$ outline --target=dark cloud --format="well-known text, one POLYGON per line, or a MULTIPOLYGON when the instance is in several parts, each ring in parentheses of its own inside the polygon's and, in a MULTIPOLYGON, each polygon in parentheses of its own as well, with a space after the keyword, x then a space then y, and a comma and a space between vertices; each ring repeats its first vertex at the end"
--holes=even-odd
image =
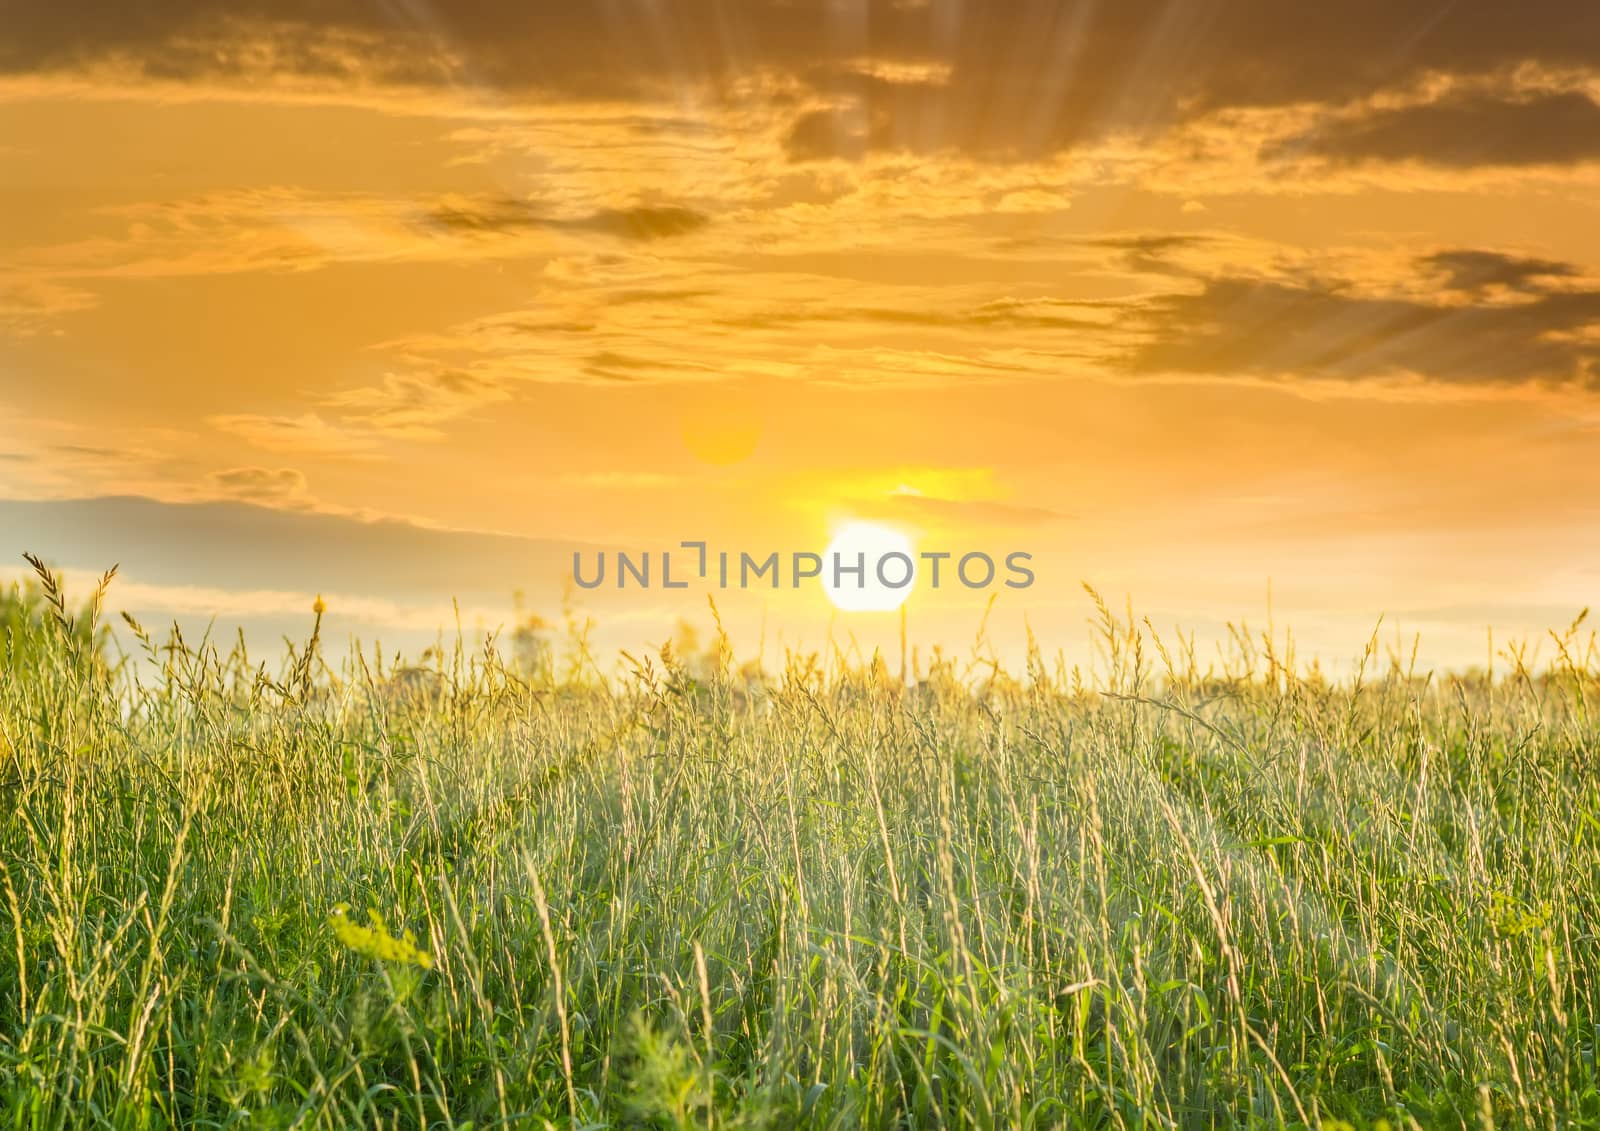
MULTIPOLYGON (((876 0, 842 6, 830 0, 627 0, 612 4, 535 4, 517 0, 463 0, 445 5, 387 5, 358 0, 108 0, 21 0, 8 6, 0 69, 15 72, 66 70, 114 60, 152 77, 201 79, 292 72, 366 84, 405 83, 590 98, 748 93, 737 81, 760 75, 787 76, 774 98, 793 99, 796 85, 812 92, 797 113, 787 141, 794 157, 856 156, 871 148, 957 148, 992 159, 1059 149, 1106 131, 1143 131, 1214 107, 1336 103, 1438 74, 1492 75, 1526 63, 1563 71, 1600 67, 1600 6, 1575 0, 1431 0, 1408 4, 1377 0, 1330 4, 1314 0, 986 0, 981 4, 876 0)), ((1394 131, 1431 130, 1448 154, 1472 152, 1459 121, 1494 108, 1488 102, 1367 122, 1346 143, 1368 151, 1407 152, 1394 131)), ((1567 131, 1589 122, 1586 108, 1569 99, 1515 104, 1493 122, 1527 127, 1530 115, 1567 131)), ((1573 145, 1535 129, 1533 137, 1505 139, 1505 161, 1569 151, 1573 145)))
POLYGON ((710 221, 706 215, 692 209, 672 206, 638 207, 620 210, 601 210, 576 225, 627 239, 645 241, 688 234, 705 226, 710 221))
POLYGON ((467 203, 451 203, 431 210, 423 216, 426 226, 458 234, 479 235, 501 235, 532 229, 592 231, 632 241, 646 241, 688 234, 706 226, 710 217, 693 209, 676 206, 642 206, 626 209, 605 209, 573 220, 549 216, 527 201, 509 197, 498 197, 467 203))
POLYGON ((1582 92, 1552 92, 1518 97, 1477 90, 1445 97, 1429 103, 1376 111, 1363 116, 1336 118, 1303 135, 1268 147, 1266 156, 1274 158, 1313 157, 1346 164, 1367 161, 1389 162, 1415 160, 1446 167, 1568 165, 1600 158, 1600 105, 1582 92))
POLYGON ((1365 296, 1340 283, 1275 281, 1222 276, 1208 281, 1198 293, 1165 296, 1130 307, 1128 321, 1141 327, 1147 339, 1122 360, 1123 370, 1140 375, 1172 372, 1343 380, 1413 375, 1449 383, 1477 384, 1539 381, 1600 386, 1600 342, 1580 333, 1600 323, 1600 291, 1546 293, 1519 303, 1435 304, 1411 298, 1365 296))
POLYGON ((293 468, 280 468, 272 469, 254 466, 228 469, 211 473, 208 479, 218 494, 231 499, 273 505, 292 503, 303 506, 312 505, 306 496, 307 480, 303 473, 293 468))
POLYGON ((606 350, 595 353, 586 359, 584 374, 606 381, 628 382, 669 379, 681 379, 686 376, 706 376, 714 373, 713 367, 701 364, 687 363, 624 354, 614 351, 606 350))
POLYGON ((518 318, 497 320, 496 327, 513 333, 537 336, 570 333, 588 333, 596 330, 597 324, 591 321, 569 320, 541 320, 518 318))
POLYGON ((599 368, 613 369, 642 370, 673 367, 652 359, 630 356, 611 351, 602 351, 593 355, 589 360, 590 364, 599 368))
POLYGON ((1530 292, 1544 290, 1550 281, 1577 276, 1577 270, 1570 264, 1546 259, 1522 257, 1486 250, 1458 249, 1439 252, 1422 258, 1419 262, 1423 267, 1436 269, 1444 277, 1448 289, 1476 294, 1498 287, 1510 290, 1530 292))
POLYGON ((1182 274, 1182 269, 1170 262, 1169 256, 1173 253, 1197 248, 1212 242, 1208 237, 1182 234, 1140 234, 1129 236, 1108 237, 1086 241, 1087 245, 1121 252, 1125 264, 1131 271, 1182 274))
POLYGON ((1489 249, 1452 248, 1416 258, 1410 279, 1396 280, 1387 293, 1343 279, 1263 277, 1170 262, 1172 253, 1208 246, 1209 238, 1148 232, 1084 242, 1126 256, 1131 268, 1193 289, 1153 296, 1100 300, 1005 298, 966 308, 940 309, 815 303, 758 310, 712 319, 713 325, 760 331, 792 329, 815 323, 902 326, 927 330, 992 331, 997 346, 1011 329, 1034 332, 1030 342, 1064 360, 1135 377, 1182 373, 1219 377, 1344 380, 1408 377, 1458 384, 1552 383, 1600 386, 1600 291, 1571 263, 1489 249))
POLYGON ((548 222, 527 201, 505 197, 488 199, 466 204, 443 205, 427 212, 424 217, 426 225, 453 233, 466 234, 501 234, 541 227, 548 222))
POLYGON ((861 113, 832 110, 820 110, 802 114, 792 124, 785 140, 785 149, 790 158, 797 161, 818 160, 837 157, 852 160, 858 159, 866 153, 870 140, 864 117, 861 113))

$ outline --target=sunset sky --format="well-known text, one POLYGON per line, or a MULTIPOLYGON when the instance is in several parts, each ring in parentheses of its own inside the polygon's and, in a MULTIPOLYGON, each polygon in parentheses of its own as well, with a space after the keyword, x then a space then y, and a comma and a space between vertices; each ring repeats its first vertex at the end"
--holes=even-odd
MULTIPOLYGON (((1116 603, 1213 639, 1232 618, 1264 628, 1268 611, 1337 668, 1357 654, 1382 613, 1386 640, 1419 631, 1431 663, 1483 663, 1487 634, 1542 633, 1600 597, 1600 7, 1591 3, 951 2, 255 0, 62 3, 10 0, 0 22, 0 578, 20 577, 26 548, 79 575, 124 563, 111 604, 157 622, 241 624, 267 643, 305 628, 314 595, 326 594, 333 631, 405 643, 429 639, 458 600, 472 625, 509 623, 514 594, 553 619, 574 548, 658 550, 695 538, 729 550, 821 550, 839 521, 868 518, 906 532, 919 547, 1033 553, 1036 586, 997 596, 990 630, 1012 654, 1028 622, 1051 650, 1085 647, 1088 580, 1116 603)), ((893 637, 893 615, 836 613, 814 588, 717 596, 746 651, 767 617, 769 643, 893 637)), ((705 621, 705 590, 578 596, 609 647, 662 639, 678 617, 705 621)), ((916 639, 967 646, 989 593, 916 591, 906 613, 916 639)))

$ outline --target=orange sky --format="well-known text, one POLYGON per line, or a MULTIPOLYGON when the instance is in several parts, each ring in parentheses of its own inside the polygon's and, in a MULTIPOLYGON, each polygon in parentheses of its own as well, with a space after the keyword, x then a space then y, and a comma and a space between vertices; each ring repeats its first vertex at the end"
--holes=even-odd
MULTIPOLYGON (((1085 647, 1085 580, 1157 620, 1220 637, 1227 619, 1276 617, 1336 666, 1358 653, 1381 613, 1439 663, 1481 663, 1488 624, 1509 635, 1564 624, 1600 590, 1600 13, 1590 4, 956 3, 945 1, 570 5, 157 0, 148 5, 21 5, 0 54, 0 551, 34 550, 75 571, 123 560, 122 602, 147 618, 240 621, 270 639, 325 590, 340 630, 404 641, 426 639, 459 597, 476 624, 502 623, 516 589, 553 614, 572 547, 655 550, 697 537, 734 551, 821 550, 839 520, 870 517, 906 531, 923 547, 1034 554, 1036 586, 999 594, 990 627, 1012 656, 1027 623, 1071 656, 1085 647)), ((821 643, 826 633, 890 639, 894 617, 839 615, 812 590, 720 596, 737 638, 821 643)), ((704 590, 584 597, 612 646, 661 639, 679 616, 704 621, 704 590)), ((990 594, 918 590, 907 611, 919 640, 968 641, 990 594)))

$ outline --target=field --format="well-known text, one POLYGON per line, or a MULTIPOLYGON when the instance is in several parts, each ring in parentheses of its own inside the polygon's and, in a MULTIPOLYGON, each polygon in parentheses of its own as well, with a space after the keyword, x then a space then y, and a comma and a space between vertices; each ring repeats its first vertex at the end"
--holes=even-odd
POLYGON ((891 664, 839 655, 788 658, 763 676, 737 665, 717 640, 700 654, 655 653, 604 679, 584 662, 581 640, 531 665, 451 640, 405 667, 369 651, 329 667, 307 611, 308 637, 263 667, 237 647, 123 628, 127 655, 47 583, 0 603, 0 1107, 6 1127, 713 1127, 1600 1126, 1596 1036, 1600 1007, 1600 693, 1593 641, 1579 625, 1546 643, 1547 669, 1502 654, 1494 674, 1426 678, 1374 645, 1363 673, 1331 684, 1242 630, 1231 657, 1208 662, 1135 620, 1102 610, 1095 671, 1061 670, 1048 651, 1011 675, 969 658, 924 665, 909 687, 891 664))

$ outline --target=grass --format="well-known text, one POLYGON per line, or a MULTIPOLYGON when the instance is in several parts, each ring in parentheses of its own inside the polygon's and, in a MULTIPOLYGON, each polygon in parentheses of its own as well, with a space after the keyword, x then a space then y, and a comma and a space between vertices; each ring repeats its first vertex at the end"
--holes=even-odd
POLYGON ((1564 634, 1554 669, 1538 676, 1514 657, 1499 678, 1422 679, 1370 657, 1365 676, 1334 686, 1241 632, 1235 654, 1208 671, 1143 628, 1102 610, 1100 673, 963 671, 942 663, 909 689, 878 664, 798 658, 765 680, 734 673, 723 653, 642 659, 625 678, 520 670, 488 649, 440 648, 411 668, 356 654, 334 671, 308 642, 265 670, 242 651, 132 630, 136 659, 120 658, 88 616, 72 617, 58 590, 0 600, 0 1121, 10 1127, 823 1127, 1600 1126, 1595 1050, 1600 980, 1600 758, 1593 645, 1564 634))

